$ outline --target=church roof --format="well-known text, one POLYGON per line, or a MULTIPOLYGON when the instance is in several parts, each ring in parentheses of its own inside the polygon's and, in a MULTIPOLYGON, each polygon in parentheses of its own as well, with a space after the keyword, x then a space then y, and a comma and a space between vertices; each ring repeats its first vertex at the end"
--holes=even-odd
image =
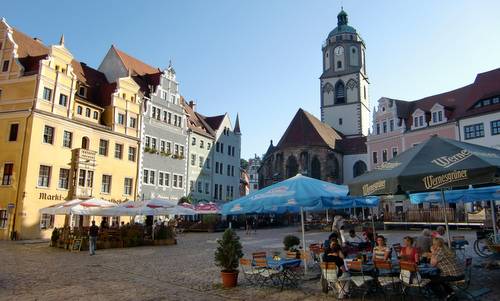
POLYGON ((342 9, 340 13, 336 16, 338 20, 337 27, 335 28, 329 33, 328 38, 330 38, 338 34, 343 33, 356 33, 356 29, 348 25, 348 16, 346 12, 342 9))
POLYGON ((325 146, 334 149, 336 146, 336 140, 342 139, 341 135, 331 127, 324 123, 323 123, 311 114, 301 109, 299 109, 286 130, 276 147, 280 149, 282 148, 298 146, 325 146))

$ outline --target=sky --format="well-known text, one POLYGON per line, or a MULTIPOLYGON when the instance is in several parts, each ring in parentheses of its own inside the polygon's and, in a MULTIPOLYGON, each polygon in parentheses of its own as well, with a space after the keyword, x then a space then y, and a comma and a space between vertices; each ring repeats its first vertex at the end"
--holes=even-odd
POLYGON ((112 44, 133 56, 149 64, 164 69, 172 59, 180 85, 181 94, 188 100, 195 100, 199 112, 205 115, 229 114, 233 123, 239 113, 242 136, 242 159, 264 154, 271 140, 276 144, 299 108, 320 117, 320 77, 322 70, 322 56, 321 47, 328 34, 337 24, 337 15, 342 5, 349 16, 349 25, 355 27, 365 42, 367 70, 370 82, 369 95, 372 109, 380 97, 414 100, 451 90, 472 83, 477 73, 500 68, 500 1, 430 0, 411 1, 407 0, 380 1, 352 0, 167 0, 160 1, 99 0, 73 1, 11 1, 0 13, 10 25, 48 44, 57 44, 61 35, 65 34, 65 45, 73 54, 76 59, 97 68, 112 44))

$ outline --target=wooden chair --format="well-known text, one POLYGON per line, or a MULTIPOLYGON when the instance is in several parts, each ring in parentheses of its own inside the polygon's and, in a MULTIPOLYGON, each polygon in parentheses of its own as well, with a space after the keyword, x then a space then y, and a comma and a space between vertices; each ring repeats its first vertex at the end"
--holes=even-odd
POLYGON ((265 258, 267 257, 267 253, 264 251, 258 251, 260 252, 256 252, 252 253, 252 257, 253 259, 260 258, 265 258))
POLYGON ((348 268, 351 275, 351 281, 354 285, 353 287, 353 291, 357 291, 361 293, 362 299, 363 301, 368 291, 372 288, 374 277, 365 274, 362 261, 358 260, 348 261, 348 268))
POLYGON ((398 277, 397 273, 394 270, 391 261, 374 261, 374 265, 377 272, 377 277, 376 279, 380 289, 381 289, 384 294, 385 299, 390 293, 394 293, 399 292, 399 285, 401 281, 398 277))
POLYGON ((410 289, 414 288, 418 289, 419 295, 427 297, 429 295, 427 287, 430 282, 430 279, 423 279, 418 272, 417 265, 412 262, 400 261, 400 278, 402 286, 402 291, 401 291, 403 298, 406 296, 410 289))
POLYGON ((451 246, 455 253, 459 259, 464 260, 466 255, 466 253, 465 246, 469 244, 468 243, 465 238, 465 236, 453 236, 451 242, 451 246), (463 243, 464 241, 465 243, 465 244, 463 243))
POLYGON ((251 259, 241 258, 239 261, 240 267, 244 276, 244 277, 250 284, 254 284, 257 282, 257 278, 259 278, 259 271, 254 269, 254 267, 251 259))
POLYGON ((266 257, 258 257, 253 259, 253 262, 254 268, 258 273, 257 282, 261 287, 266 284, 270 282, 274 283, 275 284, 277 279, 279 276, 280 272, 278 270, 270 268, 266 257))
POLYGON ((321 279, 322 291, 327 294, 331 290, 334 292, 336 300, 337 298, 342 297, 348 293, 350 277, 346 276, 341 279, 338 276, 338 268, 335 263, 331 262, 320 262, 321 275, 321 279))
POLYGON ((450 284, 454 290, 457 294, 465 294, 469 300, 470 299, 475 300, 475 296, 468 291, 470 284, 471 280, 472 264, 472 257, 471 259, 470 257, 465 259, 464 274, 464 279, 458 281, 450 282, 450 284))

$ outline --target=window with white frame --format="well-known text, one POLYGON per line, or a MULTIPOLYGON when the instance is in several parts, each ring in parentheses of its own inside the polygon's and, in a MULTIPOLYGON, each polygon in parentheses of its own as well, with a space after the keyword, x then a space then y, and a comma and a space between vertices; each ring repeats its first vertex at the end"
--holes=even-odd
POLYGON ((398 153, 398 149, 397 147, 393 147, 392 150, 392 158, 396 157, 398 153))
POLYGON ((145 147, 147 148, 151 148, 151 137, 149 136, 145 136, 145 147))
POLYGON ((192 179, 189 183, 189 190, 190 192, 194 192, 195 191, 194 182, 192 179))
POLYGON ((196 163, 196 155, 195 154, 191 154, 191 164, 193 167, 196 163))
POLYGON ((157 149, 157 139, 155 137, 151 137, 151 148, 155 150, 157 149))
POLYGON ((158 186, 159 186, 163 187, 164 185, 164 172, 159 171, 158 174, 158 186))
POLYGON ((54 215, 46 214, 42 214, 40 220, 40 229, 50 229, 54 227, 54 215))
POLYGON ((137 119, 134 117, 130 117, 129 122, 129 127, 132 128, 136 128, 137 123, 137 119))
POLYGON ((43 137, 43 141, 44 143, 53 144, 54 140, 54 134, 55 130, 54 127, 49 126, 45 126, 44 129, 43 137))
POLYGON ((500 120, 494 120, 496 121, 491 121, 491 135, 496 135, 500 134, 500 120))
POLYGON ((38 187, 49 187, 50 183, 51 171, 51 166, 41 165, 40 166, 39 170, 38 183, 38 187))
POLYGON ((470 139, 481 138, 479 137, 484 137, 484 127, 483 123, 480 123, 471 125, 467 126, 464 126, 464 137, 466 140, 470 139))
POLYGON ((199 167, 202 168, 204 163, 204 157, 200 156, 199 159, 199 167))
POLYGON ((202 193, 203 192, 202 188, 203 190, 202 184, 204 184, 200 181, 198 181, 197 184, 197 191, 198 193, 202 193))
POLYGON ((8 227, 8 211, 5 209, 0 209, 0 229, 4 229, 8 227))
POLYGON ((69 187, 69 175, 70 171, 69 169, 61 168, 60 167, 59 177, 58 188, 61 189, 68 189, 69 187))
POLYGON ((135 162, 136 160, 136 148, 134 147, 129 147, 128 157, 129 161, 135 162))
POLYGON ((173 180, 172 187, 177 188, 178 184, 178 175, 174 174, 173 176, 173 180))
POLYGON ((155 171, 153 170, 148 169, 144 169, 143 172, 143 183, 146 184, 151 185, 155 185, 155 171))
POLYGON ((210 194, 210 185, 207 181, 205 184, 205 194, 210 194))
POLYGON ((160 140, 160 152, 164 153, 165 151, 165 142, 164 140, 160 140))
POLYGON ((111 190, 112 176, 110 175, 103 175, 102 177, 101 192, 103 193, 107 193, 109 194, 111 190))
POLYGON ((45 87, 44 86, 43 95, 43 99, 49 101, 51 101, 52 91, 52 89, 45 87))
POLYGON ((389 122, 389 128, 390 132, 394 131, 394 121, 392 118, 389 122))
POLYGON ((124 194, 127 195, 132 195, 133 179, 131 178, 124 178, 124 194))
POLYGON ((12 163, 5 163, 4 166, 2 180, 2 185, 10 185, 12 184, 13 174, 13 168, 14 164, 12 163))

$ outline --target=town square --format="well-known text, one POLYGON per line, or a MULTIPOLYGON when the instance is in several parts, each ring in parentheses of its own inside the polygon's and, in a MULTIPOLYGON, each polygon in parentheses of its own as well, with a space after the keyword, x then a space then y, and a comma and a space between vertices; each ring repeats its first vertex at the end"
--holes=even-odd
POLYGON ((0 14, 0 254, 0 300, 438 300, 499 300, 500 270, 500 74, 499 4, 495 1, 445 1, 279 0, 273 1, 185 0, 57 2, 6 2, 0 14))

